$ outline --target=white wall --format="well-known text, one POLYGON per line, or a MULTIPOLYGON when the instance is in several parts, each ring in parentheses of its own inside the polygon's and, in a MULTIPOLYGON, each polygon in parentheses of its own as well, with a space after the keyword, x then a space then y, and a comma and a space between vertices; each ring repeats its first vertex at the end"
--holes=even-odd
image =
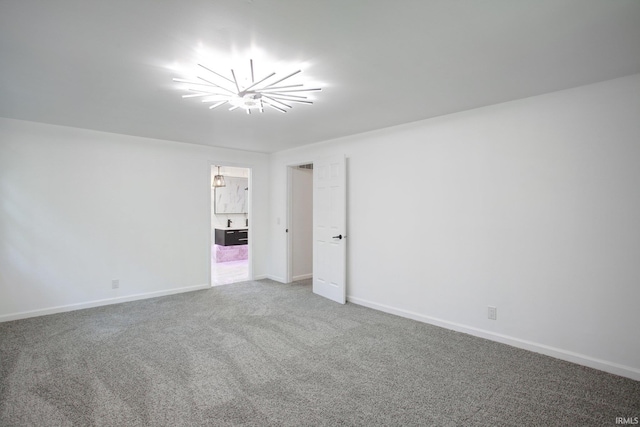
POLYGON ((271 278, 285 278, 285 235, 277 221, 286 214, 286 165, 308 162, 328 154, 345 153, 348 167, 348 207, 347 294, 350 301, 530 349, 640 380, 640 342, 637 338, 640 315, 640 74, 628 77, 386 129, 273 154, 271 158, 271 278), (487 306, 498 307, 498 321, 487 320, 487 306), (381 180, 383 171, 389 171, 392 180, 381 180))
POLYGON ((291 168, 292 190, 292 220, 290 225, 292 234, 292 265, 293 281, 312 277, 313 263, 313 246, 312 242, 313 232, 313 171, 309 169, 305 169, 291 168))
POLYGON ((255 277, 267 274, 268 155, 111 134, 0 118, 0 321, 124 300, 196 289, 209 285, 210 251, 210 218, 211 164, 223 163, 251 167, 254 175, 253 257, 255 277), (120 289, 112 290, 111 279, 120 279, 120 289))

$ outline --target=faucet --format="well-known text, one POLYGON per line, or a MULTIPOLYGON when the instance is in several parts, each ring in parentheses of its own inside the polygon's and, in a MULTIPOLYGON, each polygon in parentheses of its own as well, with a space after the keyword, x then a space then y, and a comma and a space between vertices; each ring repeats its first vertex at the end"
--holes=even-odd
POLYGON ((227 227, 231 227, 232 220, 230 219, 228 219, 227 222, 227 227))

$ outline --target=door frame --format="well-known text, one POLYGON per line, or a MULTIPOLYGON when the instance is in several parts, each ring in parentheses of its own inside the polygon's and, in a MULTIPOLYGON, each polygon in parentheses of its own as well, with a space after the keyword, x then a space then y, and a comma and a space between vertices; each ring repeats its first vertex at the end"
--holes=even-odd
MULTIPOLYGON (((294 169, 301 165, 314 164, 313 160, 298 162, 286 165, 287 193, 286 199, 287 203, 286 218, 285 222, 286 226, 286 264, 285 273, 286 271, 285 283, 293 283, 293 230, 292 226, 293 218, 293 206, 294 202, 293 197, 293 169, 294 169)), ((311 242, 312 250, 313 252, 313 242, 311 242)))
POLYGON ((207 265, 209 286, 213 288, 212 273, 213 243, 213 206, 212 183, 214 168, 215 166, 226 167, 242 168, 248 170, 248 209, 247 216, 250 225, 248 229, 248 280, 253 280, 254 276, 253 271, 253 240, 251 228, 253 213, 253 165, 249 165, 241 163, 226 161, 209 161, 209 172, 208 183, 209 199, 208 210, 209 214, 208 253, 208 260, 207 265))

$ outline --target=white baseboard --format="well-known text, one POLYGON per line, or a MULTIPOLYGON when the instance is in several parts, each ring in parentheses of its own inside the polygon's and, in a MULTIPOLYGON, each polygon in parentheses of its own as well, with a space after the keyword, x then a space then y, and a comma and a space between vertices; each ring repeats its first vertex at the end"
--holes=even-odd
POLYGON ((283 278, 276 276, 270 275, 266 275, 265 278, 281 283, 286 283, 286 280, 283 278))
POLYGON ((209 284, 198 285, 180 288, 124 296, 91 301, 87 302, 52 307, 4 315, 0 315, 0 322, 3 322, 64 312, 72 311, 89 308, 120 303, 152 298, 199 290, 207 289, 211 288, 209 284))
POLYGON ((355 304, 429 324, 460 332, 542 354, 570 362, 640 381, 640 369, 635 368, 561 349, 485 330, 456 323, 381 304, 376 303, 352 296, 347 296, 347 301, 355 304))
POLYGON ((264 274, 262 275, 258 275, 254 276, 252 280, 257 280, 268 279, 269 277, 268 275, 264 274))
MULTIPOLYGON (((269 275, 265 275, 260 278, 265 278, 281 283, 286 284, 287 282, 285 278, 277 276, 269 275)), ((314 276, 311 274, 306 274, 304 275, 295 276, 292 278, 292 282, 311 278, 314 276)))
MULTIPOLYGON (((264 278, 272 280, 281 283, 286 284, 287 282, 285 278, 277 276, 269 275, 262 275, 264 276, 260 276, 260 279, 264 278)), ((294 276, 292 280, 292 282, 311 278, 314 276, 311 274, 306 274, 304 275, 294 276)), ((260 280, 257 278, 253 279, 256 280, 260 280)))

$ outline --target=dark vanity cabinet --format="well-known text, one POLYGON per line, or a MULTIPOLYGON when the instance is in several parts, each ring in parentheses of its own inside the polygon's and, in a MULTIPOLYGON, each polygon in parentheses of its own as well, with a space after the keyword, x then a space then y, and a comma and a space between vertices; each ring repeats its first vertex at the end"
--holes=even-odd
POLYGON ((244 245, 248 244, 248 229, 215 229, 215 244, 218 245, 225 246, 244 245))

